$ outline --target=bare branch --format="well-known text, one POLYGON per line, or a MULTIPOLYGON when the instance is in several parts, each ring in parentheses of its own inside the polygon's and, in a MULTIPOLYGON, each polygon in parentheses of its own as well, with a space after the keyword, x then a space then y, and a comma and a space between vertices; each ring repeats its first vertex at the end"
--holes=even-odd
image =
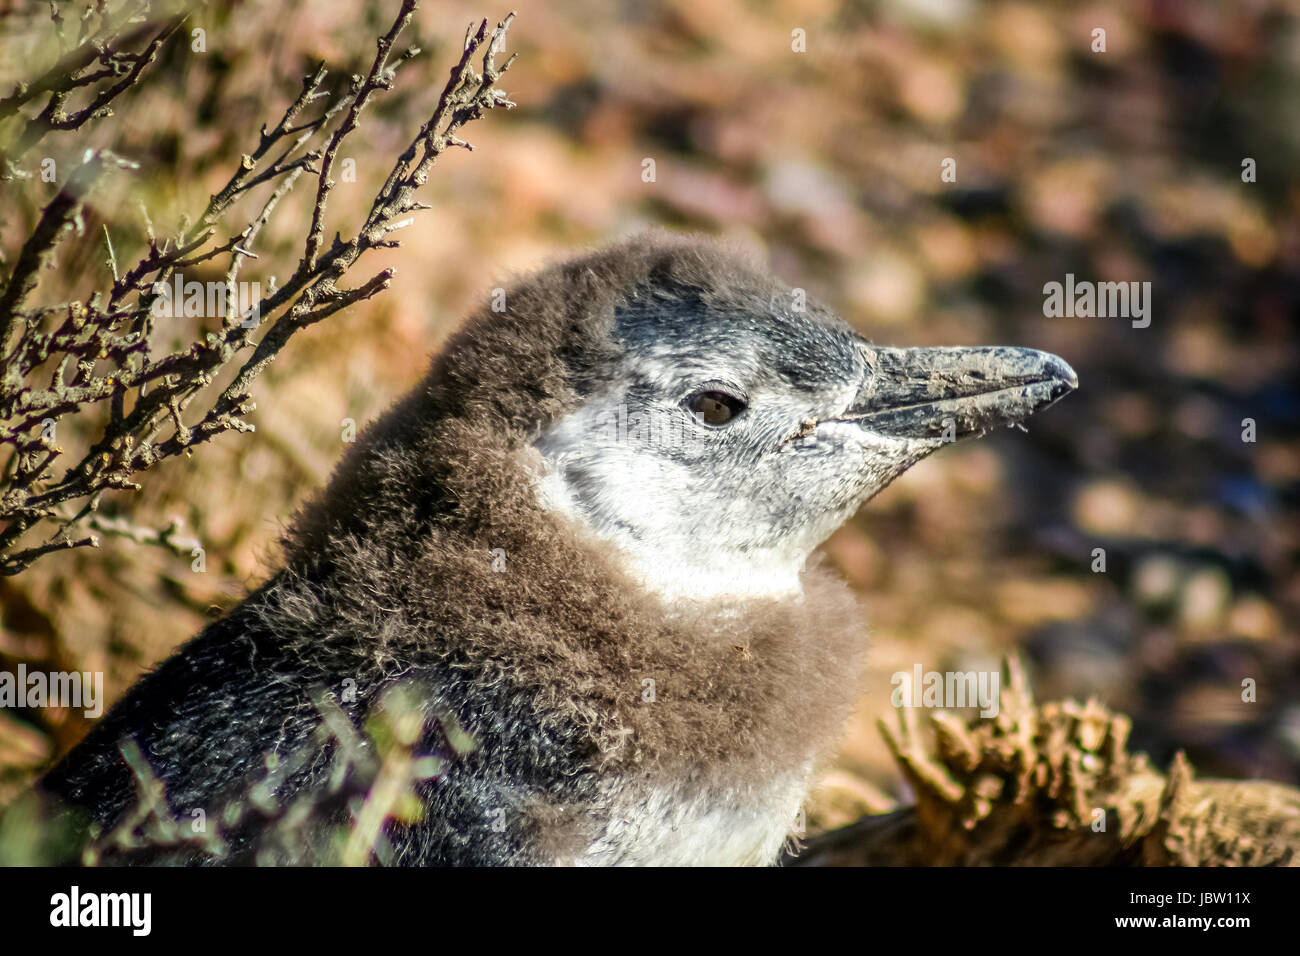
MULTIPOLYGON (((395 272, 386 268, 350 290, 339 283, 367 250, 397 246, 395 233, 411 223, 411 213, 429 207, 413 198, 443 150, 466 145, 455 133, 489 109, 514 106, 494 85, 508 66, 494 65, 514 13, 489 32, 486 21, 472 27, 433 111, 389 172, 357 234, 324 247, 324 220, 337 156, 376 94, 392 88, 396 70, 419 50, 393 55, 398 38, 413 17, 418 0, 403 0, 391 26, 379 39, 370 70, 331 101, 321 88, 328 74, 323 64, 304 76, 299 93, 273 126, 262 125, 255 145, 199 215, 160 241, 146 213, 148 248, 124 271, 104 225, 112 277, 107 296, 97 292, 85 303, 30 305, 40 271, 52 264, 65 234, 79 228, 86 195, 106 168, 132 166, 107 151, 91 152, 39 218, 0 293, 0 445, 10 449, 0 487, 0 574, 15 574, 46 553, 99 543, 97 539, 69 534, 78 525, 139 542, 173 547, 175 531, 150 531, 94 514, 100 495, 107 490, 140 488, 133 476, 228 431, 252 431, 250 387, 297 332, 389 287, 395 272), (282 200, 306 172, 318 175, 317 191, 300 261, 288 280, 243 314, 227 294, 219 329, 176 351, 155 355, 153 332, 158 299, 181 270, 228 255, 225 289, 233 293, 244 260, 256 257, 254 243, 282 200), (82 458, 59 469, 63 449, 52 437, 60 421, 107 402, 107 423, 82 458), (254 220, 218 239, 222 219, 239 196, 269 183, 271 190, 254 220), (238 366, 232 382, 203 404, 194 424, 186 425, 186 412, 225 370, 238 366), (54 539, 20 549, 27 535, 49 521, 60 525, 54 539), (309 113, 320 99, 327 101, 313 118, 309 113)), ((181 21, 174 18, 147 31, 89 35, 108 52, 88 57, 82 49, 63 61, 69 77, 47 72, 0 103, 11 114, 41 94, 50 94, 43 112, 45 131, 74 128, 141 77, 145 66, 181 21), (66 94, 108 77, 96 64, 120 77, 77 114, 60 112, 66 94), (149 36, 140 53, 123 52, 149 36)))
POLYGON ((111 115, 110 103, 122 93, 139 82, 142 72, 156 57, 161 46, 184 23, 185 15, 178 15, 126 29, 148 12, 151 3, 145 2, 105 14, 98 30, 83 38, 79 46, 31 83, 19 86, 12 94, 0 100, 0 119, 15 115, 22 106, 38 96, 50 94, 44 108, 23 127, 12 148, 0 153, 0 175, 50 132, 79 129, 92 119, 111 115), (81 109, 67 112, 67 101, 72 93, 110 79, 114 81, 96 90, 89 104, 81 109), (128 52, 146 38, 147 42, 139 53, 128 52), (99 70, 86 73, 95 63, 101 65, 99 70))

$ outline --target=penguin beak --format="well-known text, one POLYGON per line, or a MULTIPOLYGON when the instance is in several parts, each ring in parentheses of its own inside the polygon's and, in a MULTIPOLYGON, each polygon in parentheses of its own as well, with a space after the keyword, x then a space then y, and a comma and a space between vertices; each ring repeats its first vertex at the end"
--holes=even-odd
POLYGON ((953 439, 983 434, 998 426, 1015 426, 1077 388, 1077 374, 1064 360, 1052 354, 1031 349, 999 346, 971 348, 957 347, 898 349, 865 347, 868 369, 861 389, 842 417, 880 434, 896 437, 953 439))

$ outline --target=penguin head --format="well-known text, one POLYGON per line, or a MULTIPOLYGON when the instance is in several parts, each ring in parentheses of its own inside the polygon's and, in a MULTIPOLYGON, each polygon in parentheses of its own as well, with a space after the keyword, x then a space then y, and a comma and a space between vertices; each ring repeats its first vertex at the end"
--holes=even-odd
POLYGON ((625 569, 647 589, 669 598, 784 597, 800 592, 800 574, 811 551, 870 498, 912 465, 948 443, 1020 423, 1078 386, 1074 371, 1055 355, 1024 348, 887 348, 874 345, 805 295, 726 257, 686 268, 669 260, 621 295, 600 331, 602 341, 573 351, 569 370, 581 400, 541 430, 533 445, 544 461, 537 487, 544 505, 614 546, 625 569))
POLYGON ((290 563, 314 568, 353 548, 426 550, 434 534, 522 554, 529 540, 539 544, 528 556, 536 573, 546 559, 565 562, 556 579, 575 572, 572 552, 551 547, 553 533, 596 540, 602 569, 612 562, 650 593, 674 598, 783 597, 800 594, 803 564, 819 543, 908 467, 948 443, 1019 423, 1077 387, 1074 372, 1058 357, 1021 347, 888 349, 869 342, 836 316, 717 241, 651 231, 548 267, 505 286, 447 342, 424 380, 351 445, 328 488, 303 507, 285 544, 290 563))

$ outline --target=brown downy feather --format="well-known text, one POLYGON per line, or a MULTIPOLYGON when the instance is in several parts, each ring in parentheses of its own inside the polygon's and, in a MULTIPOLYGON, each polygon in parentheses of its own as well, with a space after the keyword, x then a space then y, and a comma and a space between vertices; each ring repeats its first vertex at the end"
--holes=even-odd
MULTIPOLYGON (((133 789, 116 749, 121 738, 134 737, 166 785, 173 807, 216 806, 216 797, 262 764, 264 755, 301 746, 319 720, 309 692, 354 679, 359 700, 345 708, 359 723, 391 682, 414 676, 429 685, 429 713, 451 712, 479 745, 424 788, 425 820, 394 839, 397 862, 547 862, 604 840, 601 860, 636 860, 635 844, 657 827, 675 829, 677 808, 722 806, 757 819, 793 812, 816 759, 831 746, 854 700, 866 638, 848 589, 817 567, 805 574, 805 599, 669 605, 642 590, 621 570, 614 550, 540 505, 533 483, 539 459, 531 445, 542 429, 600 387, 616 307, 639 288, 664 280, 698 289, 704 301, 764 304, 780 286, 713 242, 658 234, 640 237, 547 269, 512 286, 504 313, 483 308, 450 340, 424 380, 360 435, 325 488, 299 512, 285 540, 285 565, 258 591, 142 681, 44 783, 110 825, 123 811, 133 789), (508 833, 487 826, 495 807, 511 811, 508 833), (622 838, 619 819, 640 814, 642 829, 622 838), (492 571, 494 548, 504 550, 505 572, 492 571)), ((764 835, 760 849, 742 845, 727 859, 771 863, 776 851, 764 835)))

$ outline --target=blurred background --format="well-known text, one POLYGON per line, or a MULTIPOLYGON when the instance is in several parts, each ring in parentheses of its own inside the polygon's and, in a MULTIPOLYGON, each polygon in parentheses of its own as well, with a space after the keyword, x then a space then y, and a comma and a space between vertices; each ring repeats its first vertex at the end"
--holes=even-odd
MULTIPOLYGON (((508 48, 520 56, 503 83, 519 109, 492 113, 464 133, 477 149, 445 155, 420 197, 434 206, 401 234, 405 245, 363 264, 365 276, 395 265, 392 289, 299 335, 254 389, 256 434, 228 436, 145 477, 143 493, 105 500, 104 511, 160 528, 177 516, 207 547, 207 573, 192 573, 189 558, 109 538, 100 550, 56 554, 0 585, 0 669, 104 670, 109 699, 259 582, 272 565, 283 523, 341 455, 343 419, 366 423, 412 385, 465 312, 513 273, 651 224, 724 236, 755 250, 782 279, 828 304, 876 342, 893 345, 1016 344, 1057 352, 1079 371, 1080 391, 1031 422, 1029 434, 1004 433, 949 449, 913 468, 827 543, 827 557, 868 602, 872 653, 859 709, 810 807, 813 828, 837 825, 908 796, 873 724, 889 707, 895 671, 996 669, 1004 654, 1022 653, 1038 698, 1094 696, 1134 718, 1133 744, 1162 767, 1183 748, 1200 775, 1300 781, 1300 4, 1292 0, 1077 2, 676 0, 654 3, 520 1, 508 48), (1119 318, 1044 317, 1044 284, 1077 280, 1151 282, 1150 327, 1119 318), (1243 680, 1256 681, 1256 700, 1243 702, 1243 680), (644 159, 655 160, 655 182, 642 180, 644 159), (1243 160, 1254 159, 1255 182, 1243 182, 1243 160), (1243 441, 1243 419, 1255 421, 1255 441, 1243 441)), ((100 222, 109 223, 121 261, 141 254, 142 202, 161 231, 200 209, 321 58, 341 81, 365 69, 398 4, 282 2, 198 6, 186 27, 205 30, 205 52, 173 37, 141 85, 116 102, 116 116, 36 149, 71 165, 88 145, 107 145, 141 165, 100 193, 83 241, 41 288, 43 302, 85 296, 106 279, 100 222)), ((375 102, 350 144, 358 181, 337 187, 327 228, 354 229, 397 154, 430 111, 469 21, 508 13, 477 1, 426 3, 412 35, 426 52, 400 70, 396 90, 375 102)), ((0 711, 0 802, 88 729, 81 711, 0 711)), ((48 61, 48 10, 43 4, 0 2, 3 89, 48 61)), ((314 184, 304 181, 269 228, 240 278, 263 282, 296 266, 314 184)), ((11 259, 55 185, 6 183, 0 243, 11 259)), ((256 195, 229 218, 236 231, 264 196, 256 195)), ((205 328, 177 319, 176 346, 205 328)))

